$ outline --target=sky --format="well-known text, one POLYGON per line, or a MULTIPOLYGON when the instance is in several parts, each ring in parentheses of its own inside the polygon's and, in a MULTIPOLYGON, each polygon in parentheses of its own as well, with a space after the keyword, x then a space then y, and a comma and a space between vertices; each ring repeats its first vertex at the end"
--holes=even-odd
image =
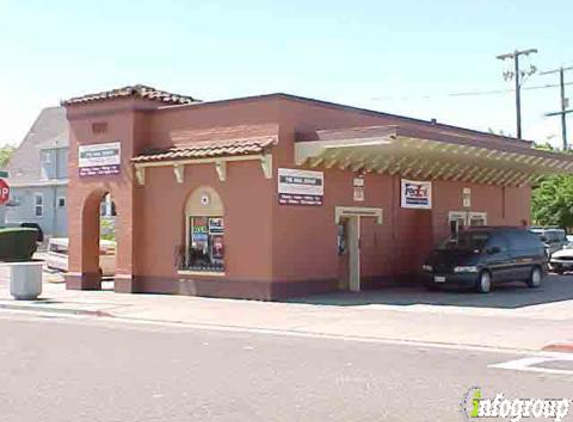
MULTIPOLYGON (((277 92, 282 92, 330 101, 466 127, 516 135, 513 83, 504 81, 503 74, 509 64, 496 59, 496 55, 518 49, 537 48, 539 52, 524 59, 523 69, 534 65, 542 71, 573 64, 573 2, 569 0, 404 0, 398 1, 364 0, 347 1, 297 0, 210 0, 68 1, 0 0, 0 143, 19 144, 43 106, 56 106, 64 98, 140 83, 208 101, 277 92)), ((559 88, 534 88, 558 83, 557 75, 532 75, 523 83, 523 138, 560 145, 560 119, 543 115, 559 109, 559 88)), ((568 88, 573 102, 573 84, 568 88)), ((566 76, 573 83, 573 71, 566 76)), ((570 133, 573 140, 573 116, 570 133)))

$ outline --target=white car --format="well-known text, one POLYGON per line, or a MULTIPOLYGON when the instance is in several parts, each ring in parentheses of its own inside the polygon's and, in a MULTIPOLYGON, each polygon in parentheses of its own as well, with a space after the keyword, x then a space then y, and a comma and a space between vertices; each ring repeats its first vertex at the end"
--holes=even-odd
MULTIPOLYGON (((48 249, 46 260, 46 264, 48 268, 58 270, 64 272, 68 271, 68 258, 69 238, 53 238, 49 240, 48 249)), ((100 268, 103 276, 107 277, 115 275, 116 265, 116 241, 100 240, 100 257, 99 255, 100 268)))
POLYGON ((573 271, 573 242, 570 242, 561 249, 557 251, 552 254, 549 263, 550 269, 558 274, 562 274, 566 271, 573 271))

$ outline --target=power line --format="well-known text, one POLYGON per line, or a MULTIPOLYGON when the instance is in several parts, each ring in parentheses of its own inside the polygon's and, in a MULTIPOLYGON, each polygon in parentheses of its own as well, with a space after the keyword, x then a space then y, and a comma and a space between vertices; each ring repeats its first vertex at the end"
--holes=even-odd
MULTIPOLYGON (((511 88, 505 89, 488 90, 474 91, 451 92, 442 94, 432 94, 410 95, 377 96, 373 98, 374 101, 404 99, 413 99, 422 98, 429 99, 441 96, 451 97, 466 96, 477 96, 492 95, 505 94, 515 92, 515 89, 511 88)), ((559 88, 561 84, 546 84, 542 85, 526 87, 522 87, 522 90, 535 90, 555 88, 559 88)), ((564 83, 565 86, 573 85, 573 82, 564 83)))

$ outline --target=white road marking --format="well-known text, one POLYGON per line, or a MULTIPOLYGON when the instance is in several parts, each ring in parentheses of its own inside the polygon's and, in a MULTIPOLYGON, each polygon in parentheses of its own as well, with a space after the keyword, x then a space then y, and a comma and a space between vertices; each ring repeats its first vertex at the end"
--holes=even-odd
POLYGON ((493 368, 519 371, 543 373, 567 375, 573 375, 573 369, 569 370, 563 369, 546 368, 541 366, 535 366, 549 362, 562 362, 564 361, 573 362, 573 354, 561 353, 552 353, 554 354, 534 357, 522 358, 496 364, 489 365, 488 367, 493 368))

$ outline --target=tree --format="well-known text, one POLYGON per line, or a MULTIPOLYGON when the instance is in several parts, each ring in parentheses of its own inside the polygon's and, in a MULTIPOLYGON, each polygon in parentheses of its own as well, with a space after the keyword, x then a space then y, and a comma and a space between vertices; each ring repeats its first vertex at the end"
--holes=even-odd
MULTIPOLYGON (((536 186, 533 186, 532 197, 532 219, 535 225, 554 225, 566 228, 573 227, 573 175, 567 174, 561 174, 559 175, 547 175, 540 180, 536 186)), ((536 144, 534 148, 542 150, 569 154, 573 153, 571 150, 563 151, 557 151, 548 143, 543 144, 536 144)))
POLYGON ((0 168, 4 168, 13 154, 16 148, 12 145, 6 145, 1 147, 0 148, 0 168))
POLYGON ((573 227, 573 175, 554 175, 552 176, 547 176, 538 186, 534 188, 532 196, 532 216, 535 224, 544 225, 556 225, 562 227, 573 227))

